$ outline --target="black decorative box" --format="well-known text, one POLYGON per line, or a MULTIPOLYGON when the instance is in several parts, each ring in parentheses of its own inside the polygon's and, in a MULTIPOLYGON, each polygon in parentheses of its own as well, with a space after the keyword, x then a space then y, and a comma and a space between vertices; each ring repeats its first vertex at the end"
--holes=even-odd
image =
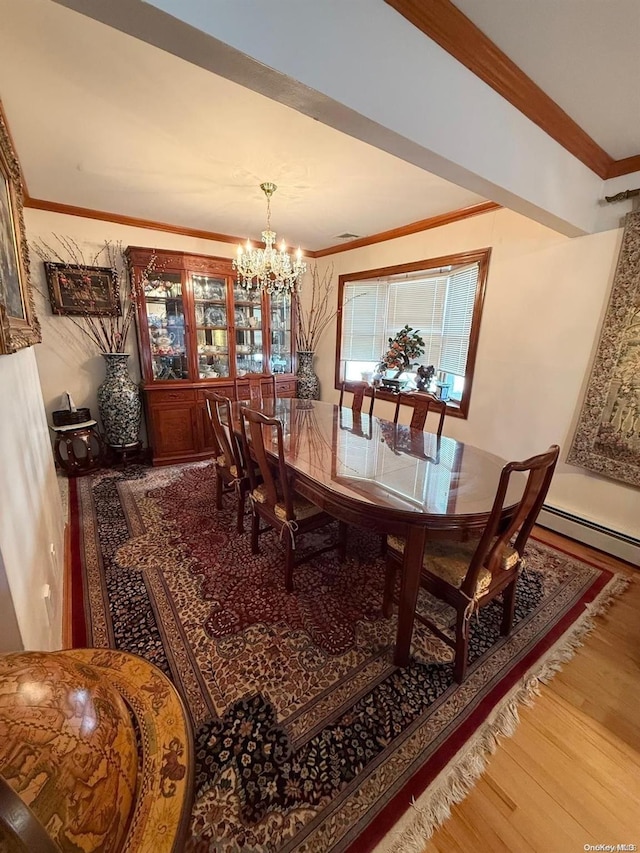
POLYGON ((81 423, 91 420, 90 408, 79 408, 74 411, 68 410, 57 410, 52 412, 52 418, 54 426, 63 426, 81 423))

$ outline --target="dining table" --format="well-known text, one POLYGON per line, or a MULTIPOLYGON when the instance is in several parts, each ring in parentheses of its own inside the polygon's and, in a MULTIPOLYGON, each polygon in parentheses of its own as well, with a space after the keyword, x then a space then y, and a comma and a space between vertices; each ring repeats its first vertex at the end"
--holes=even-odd
MULTIPOLYGON (((241 401, 232 403, 233 430, 240 434, 241 406, 258 407, 266 416, 279 418, 283 427, 284 459, 295 490, 337 519, 382 534, 394 534, 406 539, 398 605, 398 619, 393 661, 401 668, 408 664, 425 547, 434 539, 463 540, 480 536, 490 515, 505 460, 485 450, 451 438, 417 430, 327 402, 295 398, 268 398, 257 402, 241 401)), ((503 522, 511 517, 522 495, 525 478, 512 476, 503 507, 503 522)), ((264 437, 267 453, 277 457, 276 431, 265 427, 264 437)))

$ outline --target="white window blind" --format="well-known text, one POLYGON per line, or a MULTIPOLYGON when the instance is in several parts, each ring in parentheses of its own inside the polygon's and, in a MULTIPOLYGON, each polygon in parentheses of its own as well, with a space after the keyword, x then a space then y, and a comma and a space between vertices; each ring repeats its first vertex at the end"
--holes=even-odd
POLYGON ((342 329, 342 343, 341 356, 344 361, 378 362, 386 345, 385 332, 385 325, 388 285, 377 280, 357 283, 346 283, 344 290, 344 305, 342 329))
POLYGON ((418 333, 425 341, 425 354, 418 359, 422 364, 433 364, 438 370, 464 377, 465 373, 479 268, 478 262, 462 267, 420 271, 381 279, 345 283, 341 351, 342 362, 378 362, 387 350, 389 340, 407 324, 418 333))
POLYGON ((392 337, 406 325, 416 330, 425 342, 425 355, 419 358, 420 363, 437 365, 440 360, 442 333, 442 326, 446 293, 446 277, 438 276, 389 284, 389 306, 387 316, 385 348, 388 344, 388 338, 392 337))
POLYGON ((479 268, 478 264, 474 264, 456 271, 449 276, 442 329, 442 346, 439 361, 435 362, 440 370, 460 376, 465 376, 473 312, 479 268))

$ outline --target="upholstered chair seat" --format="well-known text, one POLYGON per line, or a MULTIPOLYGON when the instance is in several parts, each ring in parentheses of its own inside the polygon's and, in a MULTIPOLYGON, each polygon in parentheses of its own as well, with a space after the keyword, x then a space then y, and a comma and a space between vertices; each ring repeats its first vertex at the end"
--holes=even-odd
MULTIPOLYGON (((472 558, 479 544, 479 539, 471 539, 465 542, 447 541, 437 541, 429 542, 423 557, 423 570, 443 580, 450 585, 459 589, 467 575, 472 558)), ((500 566, 504 571, 508 571, 514 567, 520 558, 516 550, 510 545, 506 543, 501 559, 500 566)), ((479 597, 484 594, 491 584, 492 574, 483 566, 478 575, 474 596, 479 597)), ((402 538, 391 535, 388 538, 388 547, 403 555, 405 547, 405 542, 402 538)))
MULTIPOLYGON (((294 493, 292 500, 293 514, 296 521, 298 521, 321 514, 322 510, 317 506, 302 496, 294 493)), ((262 504, 267 503, 267 495, 265 485, 260 485, 252 491, 252 495, 255 500, 262 504)), ((284 502, 277 502, 274 506, 275 515, 282 520, 287 520, 287 510, 284 502)))

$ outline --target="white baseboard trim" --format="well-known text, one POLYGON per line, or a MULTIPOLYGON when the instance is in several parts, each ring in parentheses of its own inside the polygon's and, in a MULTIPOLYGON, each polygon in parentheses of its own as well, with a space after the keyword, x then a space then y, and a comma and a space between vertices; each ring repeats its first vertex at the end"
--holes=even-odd
POLYGON ((538 517, 537 523, 541 526, 550 529, 624 560, 640 568, 640 539, 628 535, 572 514, 566 511, 548 505, 544 505, 538 517))

